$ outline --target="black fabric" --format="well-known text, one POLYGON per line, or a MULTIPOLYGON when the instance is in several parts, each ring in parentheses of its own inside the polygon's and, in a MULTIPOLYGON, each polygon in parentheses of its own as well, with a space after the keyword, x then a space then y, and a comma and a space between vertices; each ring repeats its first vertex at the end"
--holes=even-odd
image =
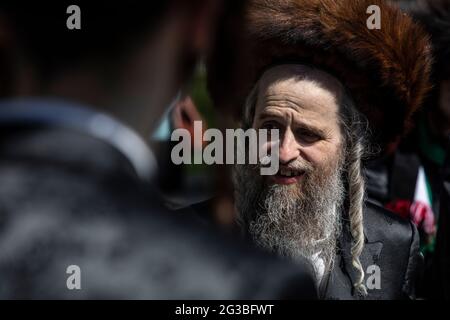
MULTIPOLYGON (((416 280, 421 269, 423 259, 419 251, 419 237, 415 226, 410 222, 371 202, 367 202, 364 215, 365 244, 360 259, 365 272, 370 265, 377 265, 380 269, 381 288, 368 290, 368 294, 365 298, 354 292, 353 285, 357 280, 357 271, 352 267, 351 250, 352 240, 348 224, 344 224, 342 235, 339 246, 340 250, 334 268, 329 277, 325 292, 321 294, 327 299, 413 299, 415 295, 416 280)), ((366 273, 365 282, 371 276, 366 273)))
MULTIPOLYGON (((351 254, 352 239, 348 224, 348 218, 344 213, 342 233, 338 245, 338 251, 332 272, 328 276, 326 275, 320 286, 319 295, 320 299, 339 300, 348 300, 363 299, 374 300, 378 299, 387 300, 394 299, 398 300, 415 298, 417 282, 423 270, 423 257, 419 250, 419 235, 415 225, 371 201, 366 201, 364 215, 365 245, 360 259, 365 272, 370 265, 377 265, 380 269, 381 288, 368 290, 368 295, 364 298, 354 292, 353 285, 357 279, 357 274, 352 265, 351 254)), ((208 207, 209 201, 194 205, 189 208, 196 212, 199 218, 211 226, 215 223, 204 209, 208 207)), ((366 272, 365 279, 366 284, 369 276, 366 272)))
POLYGON ((383 205, 390 200, 389 195, 389 170, 391 159, 385 158, 378 158, 371 161, 367 163, 364 171, 365 175, 366 187, 366 191, 371 200, 383 205))
POLYGON ((80 133, 61 128, 8 125, 0 128, 0 299, 108 299, 249 299, 316 298, 316 291, 311 266, 304 261, 293 264, 262 253, 250 246, 227 238, 217 230, 199 225, 183 213, 171 213, 161 205, 157 190, 139 180, 124 156, 105 142, 80 133), (81 290, 68 290, 66 284, 69 275, 65 272, 69 265, 78 265, 81 269, 81 290))
POLYGON ((414 197, 416 182, 421 161, 417 153, 406 150, 397 150, 393 155, 373 160, 367 163, 365 171, 366 179, 367 192, 371 200, 383 205, 391 201, 400 199, 413 201, 414 197))
POLYGON ((431 298, 450 300, 450 277, 449 273, 450 267, 450 198, 450 148, 448 146, 446 160, 443 169, 441 194, 440 201, 440 212, 439 225, 436 243, 436 249, 432 263, 432 272, 429 278, 431 278, 430 284, 428 287, 428 294, 431 298))
POLYGON ((420 161, 419 157, 416 153, 410 152, 399 152, 394 153, 394 159, 391 170, 390 191, 390 199, 403 199, 414 200, 415 189, 418 173, 420 166, 420 161))

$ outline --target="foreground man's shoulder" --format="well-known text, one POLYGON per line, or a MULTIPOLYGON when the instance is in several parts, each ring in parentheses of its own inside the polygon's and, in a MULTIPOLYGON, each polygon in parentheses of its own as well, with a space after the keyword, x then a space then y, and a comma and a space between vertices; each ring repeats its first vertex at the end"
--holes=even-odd
POLYGON ((364 224, 366 235, 371 241, 381 241, 384 239, 389 239, 396 242, 399 246, 403 241, 410 245, 417 232, 415 226, 407 219, 405 219, 391 211, 369 200, 365 202, 364 219, 364 224))

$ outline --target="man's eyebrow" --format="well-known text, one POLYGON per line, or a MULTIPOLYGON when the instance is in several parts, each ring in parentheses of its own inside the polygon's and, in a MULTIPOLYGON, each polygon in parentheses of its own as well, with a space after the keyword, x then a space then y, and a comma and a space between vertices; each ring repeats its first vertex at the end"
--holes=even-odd
MULTIPOLYGON (((294 122, 295 126, 300 128, 311 132, 320 136, 325 136, 325 131, 321 129, 306 123, 302 121, 294 120, 294 122)), ((274 120, 278 119, 282 119, 283 121, 277 121, 280 122, 284 122, 284 118, 283 116, 276 114, 278 113, 264 111, 259 115, 258 120, 261 121, 268 119, 272 119, 274 120)))
POLYGON ((284 117, 274 112, 271 112, 263 111, 258 117, 259 120, 264 120, 268 118, 274 118, 283 119, 284 121, 284 117))
POLYGON ((300 127, 301 129, 305 130, 322 137, 326 136, 325 131, 321 129, 310 125, 305 123, 296 121, 296 126, 300 127))

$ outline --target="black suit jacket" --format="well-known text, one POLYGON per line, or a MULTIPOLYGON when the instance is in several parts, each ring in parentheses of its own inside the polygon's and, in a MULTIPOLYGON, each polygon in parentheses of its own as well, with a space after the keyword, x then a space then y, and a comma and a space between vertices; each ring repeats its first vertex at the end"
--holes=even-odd
MULTIPOLYGON (((423 257, 419 250, 419 235, 416 227, 410 222, 368 200, 365 205, 364 217, 365 245, 360 260, 365 272, 372 266, 365 275, 365 283, 376 284, 370 276, 375 275, 374 269, 379 268, 380 282, 380 288, 369 289, 367 296, 363 297, 354 292, 353 285, 357 279, 357 271, 352 267, 351 250, 352 240, 348 224, 348 218, 344 215, 342 232, 338 244, 338 251, 332 272, 326 275, 318 289, 320 298, 334 300, 377 299, 389 300, 394 299, 415 299, 416 282, 420 279, 423 268, 423 257)), ((196 211, 201 220, 213 224, 212 220, 207 211, 210 206, 210 201, 192 205, 191 210, 196 211)))
POLYGON ((365 284, 369 280, 373 289, 368 289, 368 295, 364 298, 354 292, 352 284, 357 281, 357 273, 352 264, 350 249, 352 243, 348 225, 344 224, 342 235, 339 244, 340 250, 332 272, 328 278, 323 284, 321 295, 327 299, 411 299, 415 298, 415 291, 416 281, 421 271, 423 258, 419 250, 419 237, 416 227, 409 221, 403 219, 391 212, 371 202, 367 202, 364 214, 365 245, 360 259, 365 271, 372 266, 369 270, 370 274, 365 274, 365 284), (371 276, 377 274, 373 271, 379 268, 380 282, 380 289, 375 288, 371 276))
POLYGON ((261 252, 246 244, 228 239, 217 230, 201 226, 193 222, 191 217, 170 212, 161 205, 159 196, 150 183, 143 181, 127 155, 119 151, 107 138, 118 136, 117 126, 104 117, 94 113, 77 126, 73 121, 77 116, 77 110, 67 111, 63 103, 43 103, 48 106, 41 111, 42 102, 27 101, 24 114, 4 103, 0 105, 0 299, 93 299, 249 299, 316 298, 316 290, 310 265, 306 262, 292 264, 261 252), (69 276, 66 272, 69 265, 78 265, 81 270, 81 290, 68 290, 67 283, 69 276), (87 124, 105 139, 85 131, 87 124), (72 124, 69 129, 63 119, 70 115, 72 124))

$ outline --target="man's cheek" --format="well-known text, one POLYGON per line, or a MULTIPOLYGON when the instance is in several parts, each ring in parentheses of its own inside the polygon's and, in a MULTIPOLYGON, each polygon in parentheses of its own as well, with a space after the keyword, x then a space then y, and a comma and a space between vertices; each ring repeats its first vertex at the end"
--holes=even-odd
POLYGON ((325 151, 318 148, 314 150, 313 149, 309 150, 305 157, 311 165, 313 169, 329 171, 330 169, 334 169, 340 162, 340 151, 336 148, 329 149, 325 151))

